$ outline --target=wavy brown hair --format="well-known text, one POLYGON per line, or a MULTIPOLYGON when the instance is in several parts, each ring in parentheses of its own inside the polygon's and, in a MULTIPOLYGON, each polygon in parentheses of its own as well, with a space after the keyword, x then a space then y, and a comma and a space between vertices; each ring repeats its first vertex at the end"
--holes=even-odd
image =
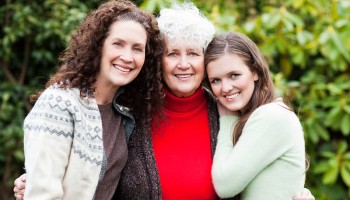
MULTIPOLYGON (((276 98, 274 90, 273 82, 270 76, 268 66, 262 54, 258 48, 253 41, 246 36, 240 33, 235 32, 231 32, 216 37, 212 40, 207 49, 205 55, 205 67, 210 62, 214 61, 226 54, 233 54, 238 55, 249 68, 252 72, 257 74, 259 78, 255 83, 254 91, 251 98, 243 112, 238 113, 240 114, 237 124, 234 129, 233 142, 236 143, 242 133, 243 128, 249 117, 253 111, 262 105, 272 102, 276 98)), ((206 81, 209 86, 208 80, 206 81)))
MULTIPOLYGON (((162 89, 161 76, 161 58, 163 51, 162 38, 155 17, 151 14, 141 10, 134 4, 130 1, 119 0, 117 1, 110 1, 100 5, 97 9, 91 12, 72 35, 67 47, 59 58, 60 64, 56 72, 46 84, 45 88, 57 83, 62 88, 79 88, 81 97, 93 97, 93 93, 95 89, 93 86, 100 71, 100 62, 102 55, 102 47, 105 40, 109 34, 111 25, 117 21, 134 21, 140 24, 145 28, 147 35, 147 39, 144 65, 138 76, 130 83, 123 87, 125 91, 118 100, 119 103, 130 108, 138 124, 149 129, 152 113, 159 112, 164 94, 162 89)), ((31 100, 34 101, 40 96, 41 92, 31 96, 31 100)))

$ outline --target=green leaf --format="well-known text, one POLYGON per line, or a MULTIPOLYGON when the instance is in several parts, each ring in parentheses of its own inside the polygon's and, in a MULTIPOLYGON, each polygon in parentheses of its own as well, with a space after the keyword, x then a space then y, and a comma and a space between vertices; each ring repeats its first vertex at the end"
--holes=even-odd
POLYGON ((319 141, 319 137, 318 134, 313 127, 311 127, 307 126, 306 128, 305 126, 305 132, 310 139, 313 143, 317 143, 319 141))
POLYGON ((262 21, 265 26, 270 29, 276 28, 276 26, 280 23, 281 19, 280 15, 276 14, 263 14, 262 17, 262 21))
POLYGON ((284 13, 284 14, 286 18, 287 19, 294 24, 299 27, 303 27, 304 25, 304 23, 301 18, 297 15, 291 13, 286 10, 284 13))
POLYGON ((340 128, 341 128, 342 133, 346 136, 348 136, 350 132, 350 114, 345 114, 342 119, 340 128))
POLYGON ((333 95, 342 94, 343 91, 335 84, 331 83, 327 85, 327 88, 333 95))
POLYGON ((307 42, 307 38, 305 36, 302 31, 298 31, 296 35, 297 40, 300 45, 303 45, 307 42))
POLYGON ((344 160, 350 160, 350 152, 348 152, 344 154, 343 157, 344 160))
POLYGON ((321 137, 323 139, 326 141, 328 141, 330 138, 330 136, 328 132, 323 126, 318 123, 315 123, 315 128, 318 133, 321 137))
POLYGON ((335 31, 334 29, 330 29, 330 36, 335 45, 340 53, 344 56, 347 61, 350 62, 350 56, 349 51, 345 48, 344 44, 341 40, 339 36, 335 31))
POLYGON ((256 23, 252 21, 250 21, 246 23, 245 22, 244 26, 243 26, 245 31, 249 33, 253 32, 256 26, 256 23))
POLYGON ((323 176, 322 181, 324 184, 328 184, 331 185, 335 183, 338 177, 339 173, 339 171, 337 167, 332 167, 334 168, 330 168, 329 171, 326 172, 323 176))
MULTIPOLYGON (((325 172, 329 170, 330 167, 328 163, 324 161, 319 162, 317 165, 316 164, 313 171, 317 174, 320 174, 325 172)), ((312 166, 312 163, 311 164, 312 166)))
POLYGON ((342 178, 342 179, 349 188, 350 186, 350 162, 346 162, 342 165, 340 173, 342 178))
POLYGON ((328 151, 325 151, 320 153, 323 157, 329 158, 332 158, 336 156, 333 152, 328 151))
POLYGON ((342 113, 341 111, 342 111, 341 107, 337 106, 337 107, 332 108, 327 117, 326 121, 325 122, 327 126, 328 124, 328 126, 337 122, 337 120, 341 117, 342 113))
POLYGON ((321 33, 319 40, 321 44, 325 44, 329 39, 330 38, 329 33, 328 31, 325 31, 321 33))
POLYGON ((342 154, 347 150, 347 146, 348 146, 346 141, 342 140, 343 141, 340 141, 338 145, 337 154, 342 154))

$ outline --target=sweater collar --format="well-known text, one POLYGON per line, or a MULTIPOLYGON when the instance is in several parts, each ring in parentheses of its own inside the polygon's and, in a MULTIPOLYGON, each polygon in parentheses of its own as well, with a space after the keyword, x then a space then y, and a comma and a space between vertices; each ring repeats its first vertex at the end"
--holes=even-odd
POLYGON ((181 98, 174 95, 167 89, 165 89, 165 101, 164 108, 171 111, 178 112, 187 112, 192 111, 200 106, 206 101, 205 96, 204 90, 201 86, 194 94, 188 97, 181 98))

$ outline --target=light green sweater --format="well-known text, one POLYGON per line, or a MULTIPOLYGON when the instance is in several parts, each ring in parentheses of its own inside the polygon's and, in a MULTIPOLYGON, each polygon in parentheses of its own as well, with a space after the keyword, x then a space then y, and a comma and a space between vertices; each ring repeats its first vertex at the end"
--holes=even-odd
POLYGON ((241 136, 235 146, 233 146, 232 137, 233 128, 236 118, 232 116, 224 116, 220 117, 220 128, 217 147, 213 162, 212 173, 213 181, 215 189, 218 195, 223 198, 232 197, 242 192, 242 200, 291 200, 292 197, 300 193, 304 186, 305 176, 305 146, 302 127, 297 116, 282 102, 275 102, 264 105, 254 111, 246 123, 241 136))

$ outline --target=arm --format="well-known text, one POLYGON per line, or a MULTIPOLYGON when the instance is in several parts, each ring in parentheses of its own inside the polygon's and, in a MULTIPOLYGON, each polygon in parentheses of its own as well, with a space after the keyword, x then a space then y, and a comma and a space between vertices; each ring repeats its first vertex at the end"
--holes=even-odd
POLYGON ((62 184, 66 166, 67 166, 71 148, 74 126, 73 115, 70 111, 66 102, 69 97, 67 96, 67 92, 60 89, 52 89, 48 88, 40 97, 33 108, 24 121, 24 140, 25 166, 27 175, 26 188, 24 195, 25 199, 63 199, 63 189, 62 184))
POLYGON ((270 105, 261 107, 254 112, 246 123, 242 135, 233 148, 231 132, 232 134, 232 121, 226 116, 220 117, 220 130, 218 138, 218 143, 214 157, 212 172, 214 186, 217 192, 220 197, 231 197, 242 192, 247 185, 267 166, 272 163, 285 153, 290 148, 293 143, 292 141, 295 133, 295 129, 289 127, 300 127, 299 121, 295 117, 291 117, 291 112, 279 106, 270 105))

